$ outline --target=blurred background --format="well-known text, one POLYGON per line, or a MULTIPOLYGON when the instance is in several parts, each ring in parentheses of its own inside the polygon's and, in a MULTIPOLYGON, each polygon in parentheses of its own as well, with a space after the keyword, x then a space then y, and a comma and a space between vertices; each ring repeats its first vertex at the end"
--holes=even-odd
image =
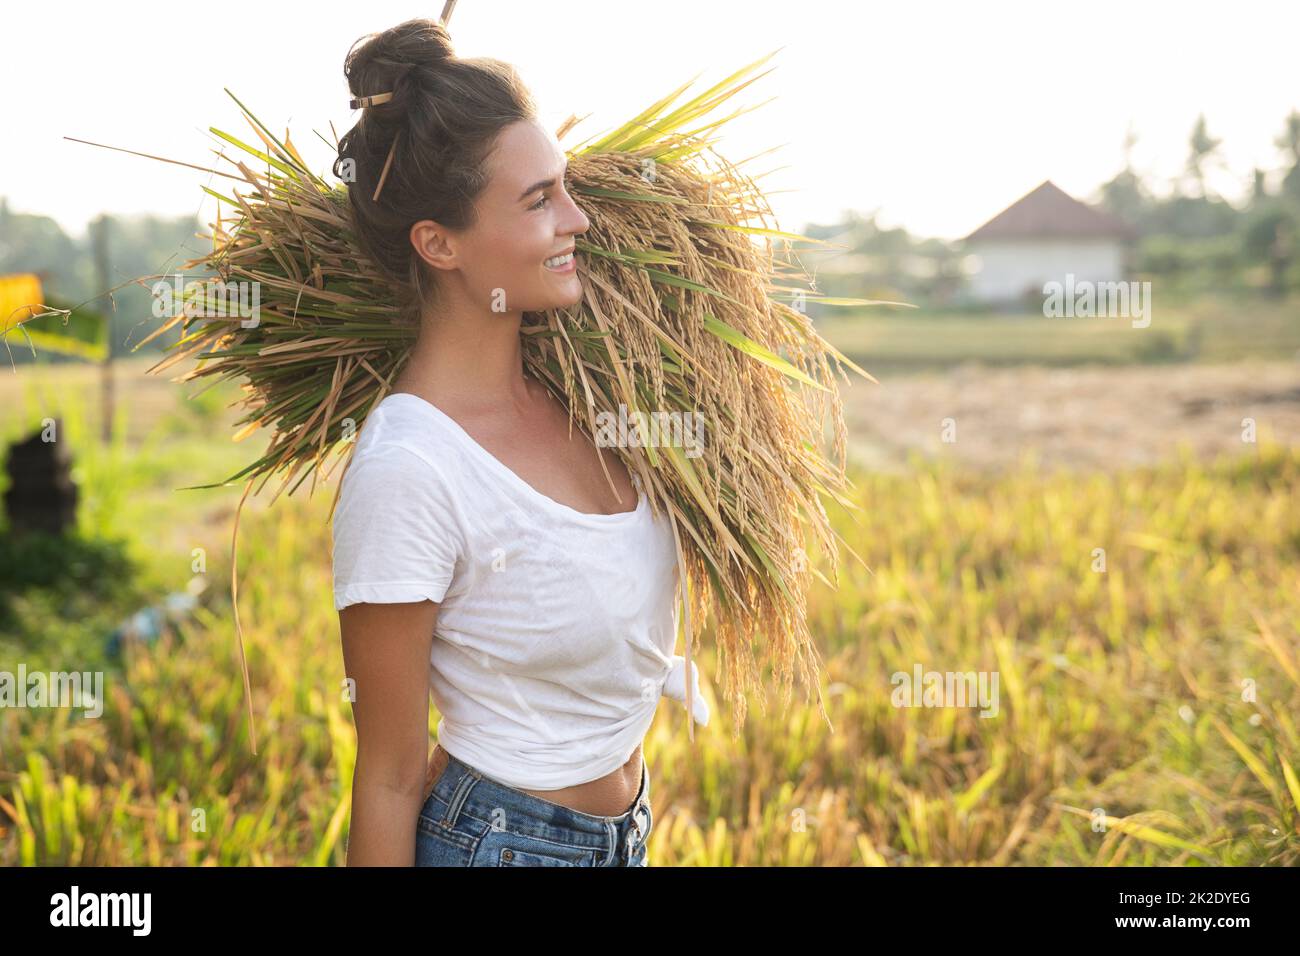
MULTIPOLYGON (((810 706, 753 700, 744 736, 731 740, 726 713, 688 745, 677 708, 662 708, 646 745, 657 797, 650 865, 1166 864, 1295 865, 1300 847, 1300 459, 1300 89, 1293 66, 1300 10, 1284 4, 770 3, 545 4, 460 0, 451 27, 459 56, 493 55, 517 65, 553 127, 577 112, 582 139, 698 76, 701 87, 781 48, 716 149, 735 161, 781 146, 759 163, 779 226, 832 244, 797 252, 821 295, 882 300, 870 308, 808 304, 821 334, 879 380, 842 388, 859 511, 832 510, 837 527, 870 568, 845 560, 836 590, 814 587, 809 608, 828 671, 833 735, 810 706), (998 674, 1000 710, 899 704, 892 677, 923 670, 998 674)), ((202 391, 170 380, 186 367, 151 373, 175 332, 137 347, 157 326, 141 276, 169 274, 210 247, 212 174, 88 144, 92 142, 209 168, 222 144, 208 126, 240 133, 235 95, 274 130, 288 128, 311 167, 328 171, 334 139, 354 123, 341 63, 354 39, 440 7, 380 1, 314 18, 265 4, 227 3, 220 17, 165 5, 46 4, 7 13, 14 38, 0 67, 11 97, 0 165, 0 301, 7 368, 1 376, 0 670, 104 672, 102 717, 68 709, 0 707, 0 863, 15 864, 343 863, 354 742, 331 596, 328 513, 332 493, 249 497, 239 535, 239 605, 257 718, 258 754, 251 753, 229 585, 232 522, 241 486, 213 487, 256 458, 265 440, 255 430, 232 443, 241 393, 235 381, 202 391), (18 325, 30 301, 72 311, 18 325)))

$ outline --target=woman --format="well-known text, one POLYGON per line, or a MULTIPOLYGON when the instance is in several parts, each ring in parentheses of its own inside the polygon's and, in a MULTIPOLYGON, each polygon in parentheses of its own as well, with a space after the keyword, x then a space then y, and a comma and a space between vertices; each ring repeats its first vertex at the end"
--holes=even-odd
MULTIPOLYGON (((564 189, 565 157, 513 69, 495 60, 455 58, 443 26, 432 20, 412 20, 370 38, 349 53, 344 69, 364 116, 341 140, 335 172, 347 181, 357 239, 402 293, 401 318, 419 324, 414 345, 391 392, 367 416, 339 493, 333 524, 335 596, 358 736, 348 865, 644 865, 652 812, 642 742, 662 693, 685 700, 685 670, 675 654, 677 566, 672 531, 616 456, 570 427, 565 407, 523 371, 519 336, 523 313, 572 306, 582 298, 574 241, 590 224, 564 189), (436 750, 425 774, 429 691, 441 714, 436 750)), ((707 706, 696 688, 697 720, 707 722, 707 706)))

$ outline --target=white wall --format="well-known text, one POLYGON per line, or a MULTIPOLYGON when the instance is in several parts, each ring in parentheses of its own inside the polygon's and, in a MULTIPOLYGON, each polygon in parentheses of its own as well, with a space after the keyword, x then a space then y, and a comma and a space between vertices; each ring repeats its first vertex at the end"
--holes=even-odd
POLYGON ((1123 245, 1114 239, 1083 240, 1043 240, 977 240, 968 244, 968 250, 978 258, 979 269, 970 279, 970 295, 979 300, 989 302, 1020 300, 1028 288, 1041 295, 1043 284, 1054 280, 1064 283, 1067 273, 1073 273, 1076 281, 1118 281, 1124 279, 1123 245))

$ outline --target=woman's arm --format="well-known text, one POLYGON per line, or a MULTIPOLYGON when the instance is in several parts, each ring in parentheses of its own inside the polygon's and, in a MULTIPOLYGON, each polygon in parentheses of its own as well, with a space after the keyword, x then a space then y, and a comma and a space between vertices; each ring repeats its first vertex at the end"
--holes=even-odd
POLYGON ((429 684, 430 654, 439 603, 425 601, 384 604, 356 603, 339 610, 345 669, 355 686, 354 715, 358 744, 352 791, 352 811, 347 857, 348 866, 410 866, 414 865, 416 821, 422 803, 428 756, 429 684))

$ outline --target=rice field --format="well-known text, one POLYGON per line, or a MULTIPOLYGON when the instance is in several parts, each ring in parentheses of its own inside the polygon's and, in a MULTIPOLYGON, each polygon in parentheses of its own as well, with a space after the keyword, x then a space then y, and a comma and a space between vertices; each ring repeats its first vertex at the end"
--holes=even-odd
POLYGON ((944 369, 972 361, 994 367, 1017 367, 1032 364, 1055 367, 1233 362, 1244 358, 1293 359, 1300 355, 1300 304, 1294 295, 1287 299, 1266 299, 1232 290, 1193 296, 1169 294, 1158 283, 1152 296, 1149 325, 1136 327, 1129 318, 1046 318, 1039 314, 967 313, 879 306, 866 310, 834 309, 817 323, 823 334, 848 356, 874 373, 944 369))
MULTIPOLYGON (((859 511, 833 508, 830 515, 867 567, 846 558, 837 591, 813 584, 809 619, 827 663, 825 685, 834 734, 804 700, 752 699, 745 732, 733 741, 729 715, 711 694, 714 720, 688 743, 680 707, 662 706, 646 742, 656 818, 649 845, 651 866, 1110 865, 1294 865, 1300 862, 1300 449, 1266 435, 1232 455, 1183 455, 1121 468, 1045 469, 1023 456, 998 468, 967 468, 958 458, 909 454, 907 469, 858 469, 859 511), (989 700, 900 699, 901 684, 918 671, 973 675, 996 693, 989 700)), ((251 752, 229 590, 231 518, 242 488, 175 491, 226 477, 261 452, 257 437, 229 442, 233 388, 186 401, 186 387, 151 380, 127 361, 115 443, 99 446, 94 377, 84 367, 28 368, 0 382, 4 440, 24 435, 57 407, 76 453, 82 535, 121 541, 137 571, 106 597, 21 595, 0 638, 0 669, 104 669, 104 710, 98 719, 67 708, 0 709, 0 863, 7 865, 342 865, 355 746, 331 592, 327 489, 268 502, 250 498, 240 528, 240 613, 253 691, 258 753, 251 752), (185 587, 204 584, 197 610, 179 630, 112 660, 102 650, 107 632, 139 603, 185 587)), ((699 663, 712 676, 715 662, 707 651, 699 663)))

